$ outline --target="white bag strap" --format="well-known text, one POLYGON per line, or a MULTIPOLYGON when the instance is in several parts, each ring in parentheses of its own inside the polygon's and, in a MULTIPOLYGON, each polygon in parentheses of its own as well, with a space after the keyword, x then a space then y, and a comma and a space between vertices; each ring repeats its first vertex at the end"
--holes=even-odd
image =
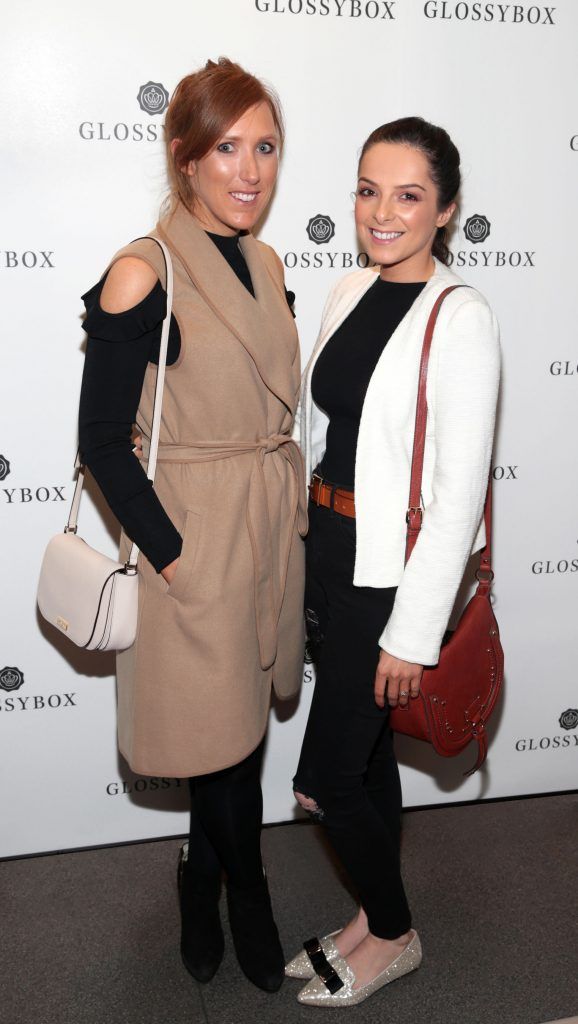
MULTIPOLYGON (((165 243, 152 236, 141 236, 154 240, 162 250, 166 269, 166 311, 161 333, 159 356, 154 398, 149 457, 147 468, 147 478, 154 482, 157 460, 161 421, 162 402, 173 298, 173 268, 169 251, 165 243)), ((76 533, 79 508, 84 482, 84 468, 78 452, 74 466, 78 468, 77 479, 65 533, 71 532, 76 533)), ((139 548, 133 542, 125 568, 135 571, 139 548)))

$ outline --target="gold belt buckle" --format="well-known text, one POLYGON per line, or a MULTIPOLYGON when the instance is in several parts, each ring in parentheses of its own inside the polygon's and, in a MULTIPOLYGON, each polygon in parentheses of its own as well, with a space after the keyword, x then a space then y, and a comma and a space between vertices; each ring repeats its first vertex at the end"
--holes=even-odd
POLYGON ((406 522, 409 526, 412 513, 420 516, 420 525, 423 521, 423 507, 408 507, 406 514, 406 522))
POLYGON ((319 475, 313 472, 312 477, 311 491, 313 488, 313 481, 317 480, 319 484, 318 493, 316 503, 317 507, 321 506, 320 505, 321 488, 323 485, 323 478, 319 475))

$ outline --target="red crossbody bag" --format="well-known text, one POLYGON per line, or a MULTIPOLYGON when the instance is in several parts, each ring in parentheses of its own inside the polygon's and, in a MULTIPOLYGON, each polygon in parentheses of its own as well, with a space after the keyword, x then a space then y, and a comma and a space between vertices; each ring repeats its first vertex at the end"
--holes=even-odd
MULTIPOLYGON (((491 603, 491 588, 494 575, 491 562, 492 492, 490 474, 484 510, 486 545, 480 552, 476 591, 464 610, 454 631, 446 634, 437 667, 424 667, 419 696, 410 700, 407 708, 397 707, 390 710, 390 725, 393 730, 431 743, 437 752, 444 756, 456 756, 474 739, 478 745, 478 757, 475 765, 466 775, 476 772, 486 760, 488 744, 486 725, 496 705, 503 682, 504 657, 497 623, 491 603)), ((430 351, 435 326, 440 307, 447 295, 460 286, 452 286, 442 292, 432 309, 425 332, 420 368, 407 525, 405 563, 409 560, 419 535, 422 523, 421 493, 427 416, 426 386, 430 351)))

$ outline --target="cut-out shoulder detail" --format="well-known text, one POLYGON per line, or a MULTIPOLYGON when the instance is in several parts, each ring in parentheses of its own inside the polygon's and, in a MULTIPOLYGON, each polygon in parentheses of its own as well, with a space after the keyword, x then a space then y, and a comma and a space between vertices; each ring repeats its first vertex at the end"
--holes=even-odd
POLYGON ((114 263, 107 276, 100 298, 100 305, 105 312, 118 313, 131 309, 148 296, 158 280, 158 276, 152 267, 143 260, 137 257, 125 256, 114 263))

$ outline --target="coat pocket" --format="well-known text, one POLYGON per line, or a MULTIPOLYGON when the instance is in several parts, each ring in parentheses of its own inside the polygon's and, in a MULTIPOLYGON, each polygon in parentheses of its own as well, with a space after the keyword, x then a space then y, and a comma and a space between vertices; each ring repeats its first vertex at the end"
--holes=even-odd
POLYGON ((181 553, 176 571, 172 581, 167 587, 166 594, 177 600, 182 600, 186 594, 195 562, 198 549, 201 523, 201 518, 200 514, 187 509, 183 534, 183 543, 181 553))

